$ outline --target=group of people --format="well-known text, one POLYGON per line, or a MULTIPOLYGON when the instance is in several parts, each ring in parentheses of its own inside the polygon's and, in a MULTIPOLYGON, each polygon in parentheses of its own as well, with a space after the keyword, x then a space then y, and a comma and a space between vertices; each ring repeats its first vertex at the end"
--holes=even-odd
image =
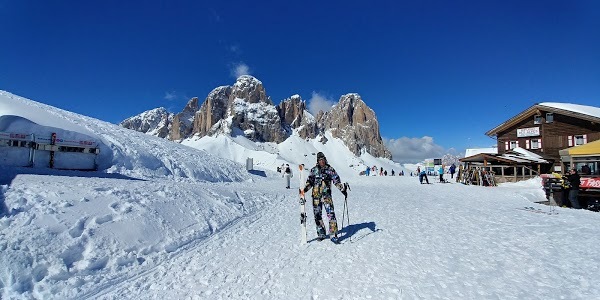
MULTIPOLYGON (((332 241, 338 242, 338 231, 337 224, 332 197, 332 193, 331 184, 335 185, 345 197, 347 193, 346 185, 342 184, 339 176, 333 167, 329 165, 323 152, 317 152, 317 164, 310 169, 306 181, 304 181, 304 164, 299 165, 299 172, 300 184, 299 193, 303 195, 312 188, 312 199, 314 219, 316 224, 316 228, 318 236, 318 241, 327 238, 325 226, 322 215, 323 206, 324 207, 329 221, 329 231, 332 241)), ((285 179, 286 184, 286 188, 290 189, 290 178, 294 177, 288 163, 277 168, 285 179)))
MULTIPOLYGON (((372 167, 367 166, 365 170, 366 171, 361 172, 360 175, 370 176, 372 171, 376 176, 377 174, 377 168, 376 166, 372 166, 372 167)), ((379 176, 388 176, 388 174, 387 170, 384 170, 383 167, 380 167, 379 170, 379 176)), ((398 171, 398 176, 404 176, 404 173, 402 169, 399 173, 398 171)), ((391 176, 395 176, 397 174, 396 173, 392 168, 391 172, 391 176)))
MULTIPOLYGON (((416 173, 419 178, 419 183, 423 184, 424 179, 427 184, 429 184, 429 180, 428 179, 426 170, 422 170, 419 165, 419 167, 417 167, 416 173)), ((447 182, 444 178, 445 168, 443 164, 438 170, 439 178, 440 183, 447 182)), ((451 179, 452 179, 456 171, 456 166, 457 165, 453 164, 449 167, 449 172, 451 175, 451 179)), ((412 173, 411 171, 411 175, 412 177, 412 173)))

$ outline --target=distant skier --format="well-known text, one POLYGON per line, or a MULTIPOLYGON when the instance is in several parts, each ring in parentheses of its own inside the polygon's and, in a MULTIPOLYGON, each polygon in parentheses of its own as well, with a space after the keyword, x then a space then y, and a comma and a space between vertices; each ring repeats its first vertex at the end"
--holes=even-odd
POLYGON ((453 177, 453 176, 456 171, 456 165, 454 164, 452 164, 449 169, 451 176, 451 180, 453 177))
POLYGON ((293 176, 292 172, 289 166, 289 164, 285 164, 285 166, 283 169, 283 177, 285 178, 286 182, 286 188, 289 189, 290 189, 290 180, 293 176))
POLYGON ((444 173, 444 167, 443 165, 441 166, 440 167, 438 171, 439 173, 439 179, 440 183, 441 183, 445 182, 443 177, 444 173))
POLYGON ((395 172, 392 168, 391 175, 392 176, 396 175, 395 174, 395 172))
POLYGON ((365 169, 365 174, 366 176, 370 176, 370 172, 371 168, 367 166, 366 171, 365 169))
POLYGON ((334 168, 329 165, 325 156, 321 151, 317 155, 317 165, 310 170, 309 175, 303 190, 306 192, 312 187, 313 209, 317 232, 319 241, 326 238, 326 233, 324 223, 322 217, 322 210, 324 205, 329 221, 329 232, 333 236, 331 241, 338 242, 337 231, 337 224, 331 192, 331 182, 341 191, 343 195, 347 196, 347 192, 334 168))
POLYGON ((425 179, 426 183, 429 184, 428 178, 426 172, 426 170, 425 172, 424 170, 419 173, 419 180, 422 185, 423 183, 423 179, 425 179))

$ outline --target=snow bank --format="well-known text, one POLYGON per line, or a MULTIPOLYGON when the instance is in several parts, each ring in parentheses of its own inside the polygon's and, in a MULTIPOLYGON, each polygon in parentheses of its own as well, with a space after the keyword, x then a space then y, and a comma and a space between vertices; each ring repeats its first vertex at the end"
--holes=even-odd
POLYGON ((151 137, 141 133, 126 129, 116 125, 66 111, 14 95, 0 90, 0 116, 10 116, 1 123, 4 128, 30 132, 46 132, 56 130, 65 134, 78 133, 99 141, 100 153, 96 159, 99 171, 110 173, 116 173, 139 178, 155 178, 160 177, 183 178, 213 182, 232 181, 242 181, 250 178, 243 165, 211 155, 204 151, 200 151, 182 145, 178 145, 163 139, 151 137))

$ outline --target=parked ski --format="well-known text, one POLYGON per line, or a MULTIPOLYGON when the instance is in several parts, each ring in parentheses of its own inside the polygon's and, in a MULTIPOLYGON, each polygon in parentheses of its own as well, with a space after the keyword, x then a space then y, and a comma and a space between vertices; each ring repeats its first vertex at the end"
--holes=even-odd
POLYGON ((306 212, 306 207, 305 203, 306 203, 305 195, 303 191, 300 191, 300 211, 301 231, 301 245, 305 244, 307 243, 307 239, 306 220, 307 219, 306 212))

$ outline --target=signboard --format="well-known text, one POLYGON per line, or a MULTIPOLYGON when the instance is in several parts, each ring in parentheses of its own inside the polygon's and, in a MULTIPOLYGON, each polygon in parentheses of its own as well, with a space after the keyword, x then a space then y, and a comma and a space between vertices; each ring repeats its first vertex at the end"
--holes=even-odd
MULTIPOLYGON (((64 139, 57 137, 54 140, 54 144, 59 145, 78 147, 86 148, 87 147, 94 147, 98 146, 96 141, 84 140, 64 139)), ((35 138, 35 139, 37 143, 48 144, 52 144, 52 138, 38 137, 35 138)))
POLYGON ((432 173, 434 170, 434 160, 432 159, 425 159, 425 161, 423 163, 423 170, 427 172, 428 173, 432 173))
POLYGON ((31 140, 31 136, 30 134, 14 133, 4 132, 0 132, 0 139, 20 140, 30 141, 31 140))
POLYGON ((540 127, 530 127, 532 128, 527 128, 517 129, 517 137, 526 137, 539 136, 540 134, 540 127))
POLYGON ((581 189, 600 188, 600 178, 596 177, 597 178, 581 178, 580 181, 580 187, 581 189))

